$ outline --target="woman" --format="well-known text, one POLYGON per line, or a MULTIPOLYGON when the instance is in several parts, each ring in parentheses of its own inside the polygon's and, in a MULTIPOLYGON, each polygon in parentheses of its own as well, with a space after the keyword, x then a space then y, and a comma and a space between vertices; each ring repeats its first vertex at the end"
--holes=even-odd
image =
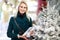
POLYGON ((27 4, 26 3, 22 1, 19 6, 18 8, 18 12, 16 17, 11 17, 8 28, 7 32, 7 36, 11 38, 11 40, 28 40, 28 39, 25 34, 24 36, 23 34, 28 28, 32 26, 32 22, 31 17, 29 21, 29 19, 26 14, 26 13, 28 9, 27 4))

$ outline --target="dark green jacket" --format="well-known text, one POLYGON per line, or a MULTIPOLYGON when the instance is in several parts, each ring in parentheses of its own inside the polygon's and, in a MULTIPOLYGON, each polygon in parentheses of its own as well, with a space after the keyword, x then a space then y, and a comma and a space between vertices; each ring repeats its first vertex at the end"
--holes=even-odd
POLYGON ((19 35, 21 35, 30 27, 32 27, 32 21, 30 17, 30 22, 26 15, 26 14, 25 12, 22 16, 20 13, 18 13, 16 18, 15 19, 20 28, 18 28, 14 20, 14 17, 11 17, 8 28, 7 32, 7 36, 11 38, 11 40, 22 40, 24 39, 19 39, 17 38, 17 34, 20 34, 18 33, 23 31, 20 30, 21 27, 24 32, 21 34, 19 35))

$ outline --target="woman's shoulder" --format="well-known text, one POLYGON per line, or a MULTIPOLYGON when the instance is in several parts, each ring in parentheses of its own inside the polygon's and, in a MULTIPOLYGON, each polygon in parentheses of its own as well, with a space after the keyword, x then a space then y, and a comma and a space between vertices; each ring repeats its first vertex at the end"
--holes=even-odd
POLYGON ((26 16, 29 21, 31 20, 31 17, 27 15, 26 16))
POLYGON ((14 19, 14 17, 12 17, 11 16, 10 21, 13 21, 14 19))
POLYGON ((11 20, 15 17, 11 17, 10 20, 11 20))

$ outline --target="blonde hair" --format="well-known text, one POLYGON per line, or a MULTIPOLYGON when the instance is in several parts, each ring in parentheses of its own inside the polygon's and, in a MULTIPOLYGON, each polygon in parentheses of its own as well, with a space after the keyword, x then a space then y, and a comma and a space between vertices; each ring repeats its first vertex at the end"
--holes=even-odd
MULTIPOLYGON (((18 10, 17 8, 18 11, 17 12, 19 11, 19 8, 22 3, 23 3, 27 6, 26 10, 26 14, 28 10, 28 6, 26 2, 25 1, 21 1, 18 6, 18 10)), ((15 16, 16 18, 17 14, 16 12, 15 16)))
MULTIPOLYGON (((18 7, 18 12, 19 10, 19 8, 22 3, 23 3, 27 6, 26 11, 26 15, 29 21, 30 21, 30 17, 27 15, 28 7, 27 3, 25 1, 21 1, 18 7)), ((17 14, 16 15, 14 18, 16 18, 17 14)))
POLYGON ((23 3, 27 6, 26 10, 26 14, 28 10, 28 6, 26 2, 25 1, 21 1, 18 7, 19 10, 19 6, 23 3))
MULTIPOLYGON (((30 17, 27 15, 28 7, 27 3, 25 1, 21 1, 19 5, 19 6, 23 3, 27 6, 26 11, 26 15, 29 21, 30 21, 30 17)), ((19 8, 19 7, 18 6, 18 8, 19 8)))

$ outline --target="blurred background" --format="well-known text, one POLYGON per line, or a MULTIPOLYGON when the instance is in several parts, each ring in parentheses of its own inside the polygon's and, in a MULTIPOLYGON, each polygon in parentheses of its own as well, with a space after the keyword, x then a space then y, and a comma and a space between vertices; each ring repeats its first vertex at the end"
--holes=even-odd
MULTIPOLYGON (((23 0, 0 0, 0 40, 10 40, 10 38, 8 38, 6 34, 8 26, 9 21, 11 17, 15 15, 17 12, 18 7, 19 3, 23 0)), ((59 18, 60 18, 60 0, 25 0, 23 1, 27 1, 26 2, 28 5, 28 13, 27 11, 28 15, 32 18, 32 21, 35 21, 36 20, 38 15, 39 15, 42 10, 45 10, 41 7, 44 7, 45 9, 49 8, 47 7, 48 1, 51 8, 52 7, 54 6, 52 5, 56 5, 55 9, 57 9, 59 13, 59 16, 58 20, 60 20, 59 18)), ((60 26, 60 21, 59 24, 60 26)), ((58 16, 58 15, 57 14, 57 16, 58 16)))

